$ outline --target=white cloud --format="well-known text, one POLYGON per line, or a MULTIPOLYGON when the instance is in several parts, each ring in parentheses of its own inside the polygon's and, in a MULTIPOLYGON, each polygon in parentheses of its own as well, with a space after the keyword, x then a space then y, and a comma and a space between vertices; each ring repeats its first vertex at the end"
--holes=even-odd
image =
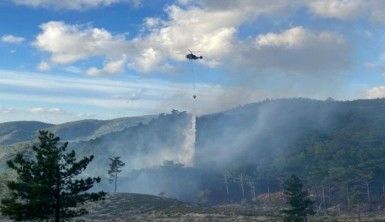
POLYGON ((286 48, 295 47, 301 47, 301 46, 304 42, 310 40, 308 39, 313 37, 302 27, 295 27, 280 33, 270 33, 259 35, 256 39, 256 46, 259 47, 288 47, 286 48))
POLYGON ((255 16, 268 15, 279 13, 285 13, 292 10, 297 8, 305 4, 309 0, 293 0, 289 1, 285 0, 241 0, 236 1, 232 0, 199 0, 191 1, 193 0, 183 1, 183 4, 195 4, 207 9, 208 11, 229 10, 240 11, 243 13, 243 17, 247 19, 251 15, 255 16))
POLYGON ((38 70, 43 71, 47 71, 51 68, 49 63, 45 61, 43 61, 39 63, 37 67, 38 70))
POLYGON ((244 43, 243 47, 238 48, 239 55, 235 60, 239 67, 244 66, 253 68, 259 71, 274 70, 285 73, 289 73, 293 72, 298 74, 301 73, 309 75, 316 74, 332 74, 345 68, 349 63, 349 46, 346 40, 341 36, 335 33, 323 31, 319 32, 308 30, 300 26, 277 33, 273 33, 261 34, 255 38, 254 47, 250 47, 251 42, 244 43))
POLYGON ((361 18, 367 18, 376 22, 385 22, 385 1, 377 0, 290 0, 292 1, 284 0, 240 0, 236 1, 232 0, 179 0, 180 4, 185 5, 190 5, 192 4, 199 5, 210 10, 226 10, 230 9, 235 10, 241 10, 245 15, 250 16, 269 15, 273 14, 283 16, 283 15, 292 13, 301 8, 305 8, 309 9, 311 13, 321 18, 333 18, 343 20, 351 20, 361 18))
POLYGON ((144 67, 149 70, 163 63, 167 58, 183 62, 186 49, 194 46, 194 50, 201 50, 204 57, 203 63, 210 66, 224 65, 225 66, 234 65, 237 71, 243 72, 248 69, 262 71, 273 69, 283 72, 293 72, 306 74, 317 73, 334 73, 340 71, 348 66, 350 49, 349 44, 342 36, 332 32, 308 30, 302 27, 296 27, 280 33, 272 33, 262 34, 256 37, 256 44, 247 40, 239 40, 236 35, 240 26, 246 22, 251 22, 262 15, 273 15, 277 13, 285 14, 309 3, 308 1, 297 0, 293 1, 276 0, 272 1, 264 1, 242 0, 238 1, 222 0, 202 0, 198 1, 183 1, 184 8, 174 5, 170 6, 167 10, 169 18, 161 21, 154 19, 146 23, 150 34, 140 39, 144 47, 140 61, 135 64, 144 67))
POLYGON ((77 10, 81 10, 100 7, 104 6, 108 6, 119 3, 128 3, 136 7, 140 5, 142 1, 138 0, 10 0, 13 2, 18 5, 22 5, 27 6, 34 7, 53 8, 58 9, 77 10))
POLYGON ((23 120, 24 121, 28 120, 39 121, 50 123, 61 123, 66 122, 73 121, 86 118, 94 118, 98 117, 95 114, 89 113, 68 112, 59 108, 41 107, 30 107, 32 108, 25 107, 21 108, 7 107, 0 107, 0 122, 17 121, 23 120))
POLYGON ((15 112, 15 108, 11 107, 0 107, 0 113, 5 114, 14 113, 15 112))
POLYGON ((59 114, 63 112, 61 109, 57 108, 48 108, 36 107, 32 107, 34 108, 30 108, 28 111, 35 114, 59 114))
POLYGON ((76 74, 82 74, 84 72, 81 68, 74 66, 70 66, 72 65, 64 67, 63 68, 64 71, 76 74))
POLYGON ((140 54, 135 60, 135 62, 131 64, 131 67, 141 70, 144 72, 148 72, 154 69, 159 64, 161 60, 161 56, 159 52, 150 47, 151 48, 143 49, 143 50, 140 54))
MULTIPOLYGON (((70 25, 63 22, 53 21, 45 23, 40 26, 42 30, 36 39, 35 44, 40 50, 48 52, 50 55, 49 64, 69 64, 77 61, 99 56, 106 58, 105 64, 119 64, 123 55, 127 55, 127 62, 129 66, 142 72, 149 72, 155 69, 161 69, 167 66, 167 60, 184 61, 187 49, 200 50, 205 56, 204 63, 211 66, 220 64, 222 58, 231 52, 237 27, 241 24, 245 17, 244 13, 240 10, 224 10, 208 12, 202 8, 192 7, 185 9, 175 5, 167 7, 168 19, 164 20, 157 18, 148 18, 143 21, 146 28, 146 35, 141 35, 133 39, 128 40, 124 35, 114 35, 103 29, 86 26, 70 25)), ((88 70, 88 74, 108 74, 107 67, 100 69, 93 67, 88 70)))
POLYGON ((172 70, 171 61, 185 61, 185 56, 187 49, 199 50, 204 57, 201 63, 210 67, 235 65, 239 69, 264 69, 277 68, 284 72, 298 71, 302 73, 311 72, 332 72, 339 71, 347 66, 349 47, 343 37, 331 32, 307 30, 301 27, 290 29, 282 33, 270 33, 258 35, 255 43, 237 38, 237 32, 242 23, 249 22, 261 15, 268 15, 286 11, 304 5, 306 1, 297 0, 289 3, 282 0, 276 0, 268 4, 269 1, 208 1, 202 0, 197 3, 185 2, 186 6, 170 5, 166 10, 168 17, 164 19, 152 17, 144 19, 144 29, 142 33, 131 39, 122 34, 113 34, 105 29, 79 25, 73 25, 55 21, 45 23, 40 26, 42 30, 36 39, 35 44, 40 50, 48 52, 50 56, 43 64, 49 67, 56 65, 71 64, 75 62, 101 56, 104 60, 103 68, 89 67, 86 73, 91 76, 100 75, 109 75, 121 72, 127 67, 146 73, 156 70, 172 70), (240 58, 232 58, 235 52, 240 58), (235 64, 228 63, 234 60, 235 64), (277 53, 277 59, 273 58, 277 53), (257 47, 249 47, 253 45, 257 47))
POLYGON ((86 72, 88 75, 93 76, 99 76, 115 74, 119 73, 123 71, 126 63, 126 56, 124 55, 120 60, 112 61, 107 62, 102 69, 100 69, 93 67, 89 68, 86 72))
POLYGON ((40 26, 42 30, 35 40, 34 44, 37 48, 50 54, 49 60, 42 63, 43 67, 49 67, 56 64, 69 64, 94 57, 105 57, 105 66, 100 69, 92 66, 88 71, 89 75, 113 74, 122 71, 126 62, 130 67, 142 72, 149 72, 155 69, 160 69, 168 67, 167 62, 170 59, 180 61, 184 61, 186 52, 192 45, 196 49, 204 50, 206 64, 210 65, 217 64, 223 56, 231 51, 233 37, 236 30, 236 26, 240 23, 237 20, 239 13, 225 12, 207 13, 203 10, 196 8, 188 10, 184 10, 176 6, 172 6, 167 9, 169 16, 169 20, 161 21, 154 21, 145 20, 146 27, 148 28, 149 34, 129 40, 123 35, 114 35, 103 29, 77 25, 70 25, 63 22, 53 21, 45 23, 40 26), (127 59, 122 60, 126 55, 127 59))
POLYGON ((318 0, 310 3, 310 8, 316 15, 324 17, 335 18, 344 20, 348 20, 353 19, 359 16, 361 16, 362 11, 367 9, 368 4, 364 1, 350 0, 318 0))
POLYGON ((314 14, 321 17, 330 18, 334 18, 344 20, 350 20, 357 19, 362 17, 366 17, 376 22, 385 22, 385 1, 371 0, 317 0, 309 3, 309 7, 314 14))
POLYGON ((326 44, 332 45, 333 43, 337 45, 342 45, 346 44, 346 40, 342 36, 335 33, 329 32, 314 32, 307 30, 301 26, 297 26, 284 31, 279 33, 272 33, 262 34, 256 37, 256 47, 260 48, 267 47, 273 47, 296 48, 302 48, 307 46, 311 44, 314 45, 323 44, 328 45, 326 44))
POLYGON ((5 43, 14 44, 18 44, 22 43, 25 39, 22 37, 20 37, 12 35, 3 35, 0 40, 5 43))
POLYGON ((371 99, 380 98, 384 98, 385 96, 385 86, 375 86, 377 87, 373 87, 367 90, 366 91, 365 93, 367 98, 371 99))
POLYGON ((205 55, 205 60, 206 64, 218 64, 222 57, 231 51, 232 43, 236 31, 236 27, 241 23, 241 13, 237 11, 218 11, 209 13, 203 9, 195 7, 184 9, 176 5, 172 5, 167 8, 168 19, 163 20, 152 18, 145 20, 145 25, 149 34, 145 36, 136 39, 135 43, 142 46, 137 59, 133 62, 133 66, 136 66, 143 70, 147 71, 156 68, 169 59, 180 61, 185 60, 185 55, 188 49, 198 50, 205 55))
POLYGON ((144 20, 144 26, 148 28, 151 28, 156 27, 160 25, 163 25, 163 20, 159 19, 161 18, 151 17, 146 17, 144 20))
POLYGON ((41 50, 51 53, 50 62, 60 64, 67 64, 86 59, 94 56, 115 57, 119 56, 124 53, 128 46, 124 36, 120 35, 113 36, 111 33, 103 29, 85 27, 74 25, 68 25, 62 22, 56 21, 50 21, 39 26, 43 30, 36 38, 34 45, 41 50))
POLYGON ((105 67, 98 69, 94 67, 88 70, 88 74, 92 75, 113 74, 120 72, 124 69, 125 57, 125 53, 135 53, 135 49, 132 43, 127 40, 124 35, 113 35, 109 32, 103 29, 89 27, 76 25, 69 25, 59 21, 53 21, 42 24, 40 27, 42 31, 36 38, 34 44, 37 48, 50 54, 48 61, 44 61, 37 67, 41 70, 46 70, 53 65, 60 64, 62 65, 69 64, 94 57, 102 57, 106 59, 105 67))

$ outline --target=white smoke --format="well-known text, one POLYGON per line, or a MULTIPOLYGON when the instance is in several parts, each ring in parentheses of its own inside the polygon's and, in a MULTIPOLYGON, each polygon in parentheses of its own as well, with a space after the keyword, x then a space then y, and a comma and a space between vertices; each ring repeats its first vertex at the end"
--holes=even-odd
POLYGON ((191 122, 184 132, 185 141, 184 141, 181 152, 178 157, 179 162, 185 165, 185 166, 192 167, 193 165, 195 153, 196 130, 196 116, 192 114, 191 118, 191 122))

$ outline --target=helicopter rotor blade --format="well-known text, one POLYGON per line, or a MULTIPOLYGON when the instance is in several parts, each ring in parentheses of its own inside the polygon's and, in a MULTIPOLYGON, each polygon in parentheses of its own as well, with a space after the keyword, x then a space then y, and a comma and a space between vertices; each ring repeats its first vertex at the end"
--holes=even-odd
POLYGON ((203 51, 199 50, 193 50, 189 49, 187 50, 191 53, 200 53, 203 51))

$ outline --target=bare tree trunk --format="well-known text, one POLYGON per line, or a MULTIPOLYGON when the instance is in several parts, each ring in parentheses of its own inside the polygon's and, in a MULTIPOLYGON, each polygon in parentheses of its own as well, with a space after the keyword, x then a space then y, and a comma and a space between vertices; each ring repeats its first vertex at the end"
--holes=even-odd
POLYGON ((60 199, 59 195, 56 194, 57 197, 56 198, 55 214, 55 222, 60 222, 60 199))
POLYGON ((349 187, 347 184, 346 191, 346 196, 347 206, 348 208, 350 203, 349 192, 349 187))
POLYGON ((338 205, 338 212, 337 210, 338 214, 337 212, 338 216, 341 215, 341 207, 339 203, 338 205))
POLYGON ((229 193, 228 182, 228 177, 226 172, 224 175, 224 181, 226 189, 227 199, 229 197, 229 193))
POLYGON ((332 197, 331 193, 332 193, 331 189, 332 189, 330 185, 327 187, 327 205, 330 206, 332 202, 332 197))
POLYGON ((322 185, 322 207, 325 208, 326 208, 325 195, 325 188, 323 184, 322 185))
POLYGON ((369 206, 371 203, 370 188, 370 182, 367 181, 366 183, 367 197, 369 206))
POLYGON ((385 199, 385 183, 383 180, 382 185, 382 198, 385 199))
POLYGON ((361 206, 359 203, 358 208, 358 221, 360 222, 361 220, 361 206))
POLYGON ((252 191, 253 196, 253 200, 256 200, 256 190, 255 183, 252 183, 253 190, 252 188, 252 190, 253 192, 252 191))
POLYGON ((243 200, 245 198, 244 187, 244 177, 242 173, 241 172, 239 180, 241 188, 243 200))
POLYGON ((280 176, 277 176, 276 178, 279 182, 280 193, 281 191, 283 194, 284 190, 284 184, 285 178, 280 176))
POLYGON ((117 171, 115 174, 115 180, 114 193, 116 193, 117 187, 117 171))
POLYGON ((270 189, 270 185, 268 182, 267 186, 268 196, 269 201, 271 201, 270 189))
POLYGON ((385 198, 385 181, 382 181, 382 204, 384 204, 385 198))
POLYGON ((55 218, 55 222, 60 222, 61 218, 60 212, 61 206, 60 192, 61 186, 60 173, 59 169, 57 169, 56 174, 57 181, 56 182, 56 186, 55 193, 56 199, 54 216, 55 218))
POLYGON ((255 188, 255 184, 249 177, 247 183, 250 189, 250 193, 252 200, 255 200, 256 196, 255 188))

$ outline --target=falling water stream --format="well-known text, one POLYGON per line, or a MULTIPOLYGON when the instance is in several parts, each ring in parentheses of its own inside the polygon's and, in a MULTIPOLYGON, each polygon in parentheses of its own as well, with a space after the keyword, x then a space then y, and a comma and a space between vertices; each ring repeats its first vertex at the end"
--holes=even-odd
POLYGON ((187 128, 185 129, 184 134, 185 140, 183 144, 181 152, 178 157, 180 163, 184 164, 184 165, 189 167, 193 166, 195 151, 196 131, 196 117, 195 115, 191 115, 191 121, 187 128))

